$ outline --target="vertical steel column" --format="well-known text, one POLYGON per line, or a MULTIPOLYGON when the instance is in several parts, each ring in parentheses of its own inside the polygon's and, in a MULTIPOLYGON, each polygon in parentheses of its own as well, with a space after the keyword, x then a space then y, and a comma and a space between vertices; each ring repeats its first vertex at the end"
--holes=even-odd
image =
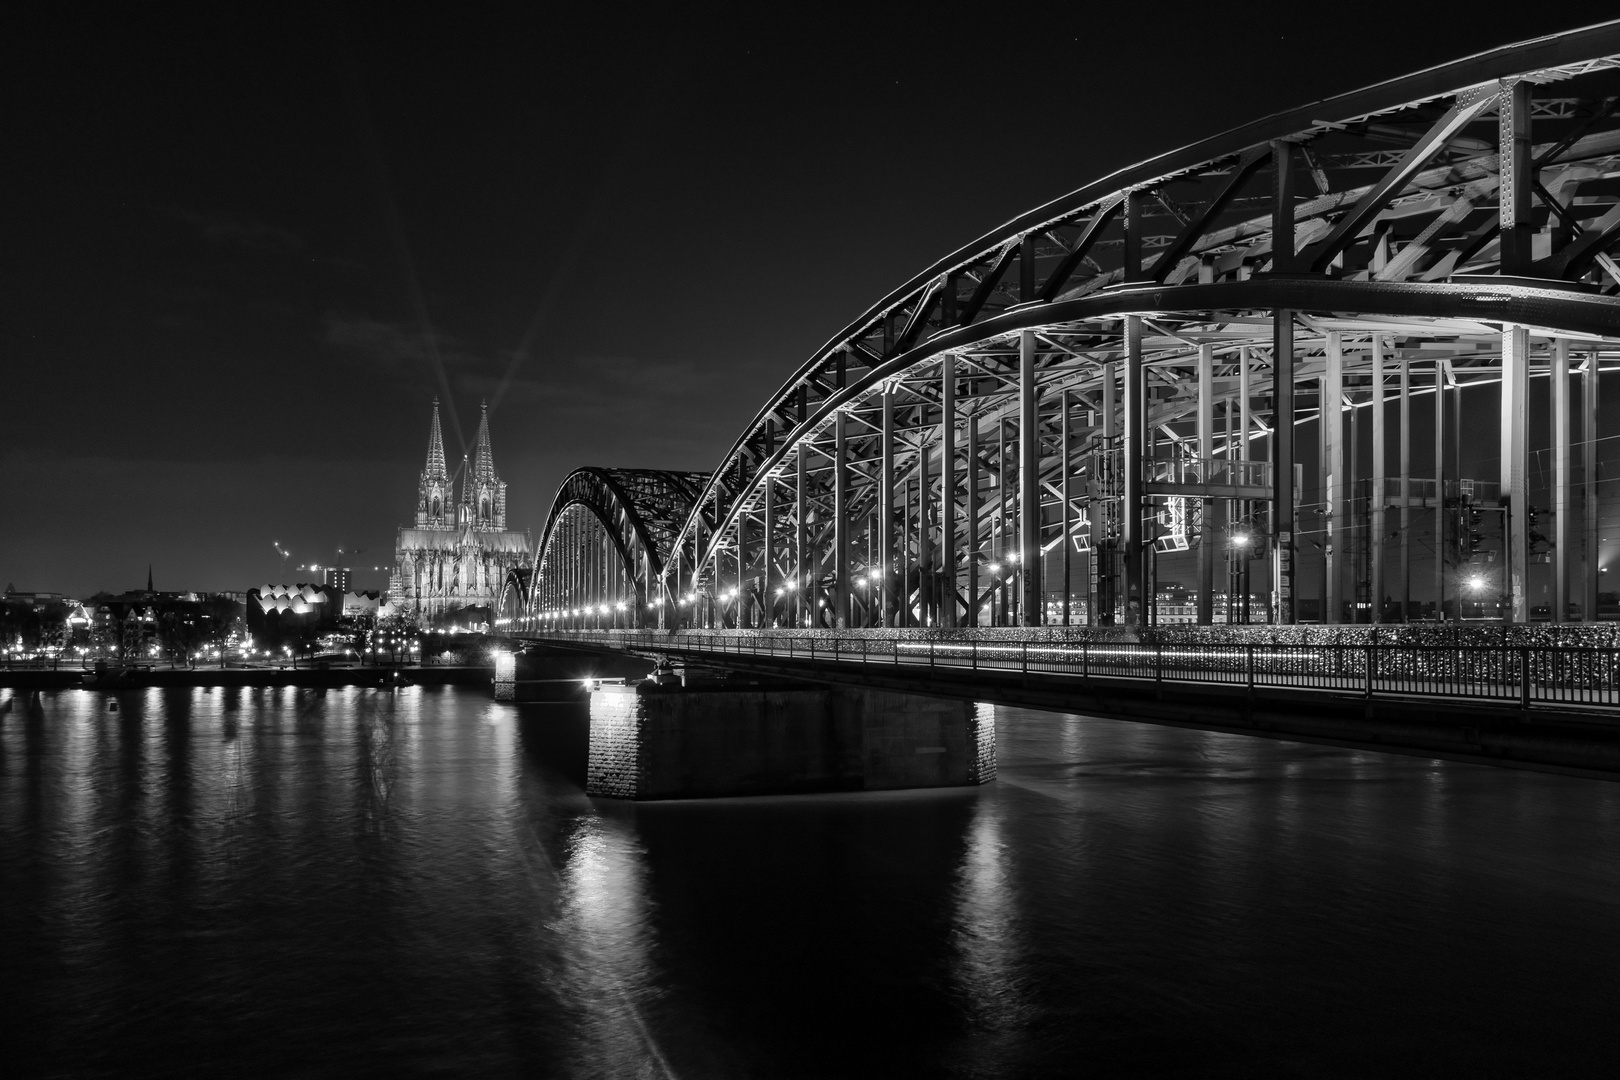
MULTIPOLYGON (((1248 587, 1248 567, 1256 548, 1253 524, 1253 504, 1245 499, 1233 503, 1248 543, 1231 548, 1231 558, 1235 561, 1229 569, 1237 572, 1235 577, 1229 573, 1229 578, 1242 584, 1241 589, 1234 589, 1229 581, 1228 609, 1241 612, 1237 621, 1246 624, 1250 621, 1249 605, 1252 592, 1248 587)), ((1248 346, 1241 346, 1239 350, 1239 399, 1238 457, 1247 463, 1251 458, 1250 441, 1253 428, 1252 410, 1252 367, 1248 346)))
MULTIPOLYGON (((1274 603, 1277 624, 1292 625, 1296 620, 1296 568, 1294 463, 1296 455, 1294 415, 1294 349, 1292 312, 1285 309, 1273 311, 1273 429, 1270 449, 1275 473, 1272 530, 1275 544, 1274 603)), ((1293 178, 1294 144, 1279 140, 1271 143, 1274 166, 1273 217, 1273 273, 1287 273, 1294 269, 1295 249, 1293 178)))
POLYGON ((1531 198, 1535 177, 1531 164, 1531 122, 1530 83, 1515 78, 1500 81, 1499 116, 1499 184, 1500 264, 1502 274, 1523 275, 1530 271, 1532 262, 1531 245, 1531 198))
POLYGON ((957 483, 955 427, 956 423, 956 390, 955 357, 947 354, 942 363, 942 444, 940 513, 941 625, 951 629, 957 625, 957 514, 956 493, 957 483))
POLYGON ((1343 493, 1345 489, 1344 460, 1343 367, 1342 344, 1339 332, 1333 331, 1326 336, 1326 371, 1322 389, 1321 422, 1323 433, 1323 461, 1321 467, 1325 477, 1325 530, 1324 543, 1325 577, 1323 623, 1335 624, 1341 622, 1342 602, 1342 548, 1347 520, 1343 515, 1343 493))
POLYGON ((912 625, 911 591, 909 578, 912 564, 910 546, 911 502, 911 480, 901 481, 898 522, 899 547, 897 565, 899 583, 899 626, 906 627, 912 625))
POLYGON ((1011 625, 1012 598, 1007 583, 1010 576, 1016 581, 1015 556, 1009 549, 1011 542, 1013 497, 1011 485, 1007 422, 1004 416, 997 419, 998 461, 998 506, 999 530, 996 557, 998 568, 996 587, 996 598, 999 605, 999 612, 993 625, 1011 625))
MULTIPOLYGON (((773 627, 775 620, 775 606, 771 579, 775 561, 776 524, 775 519, 775 480, 768 472, 762 478, 763 523, 761 588, 760 599, 762 610, 761 622, 764 628, 773 627)), ((774 449, 768 436, 768 451, 774 449)))
POLYGON ((1505 585, 1510 605, 1507 621, 1514 623, 1528 622, 1527 582, 1528 528, 1526 410, 1528 394, 1529 348, 1528 329, 1505 323, 1502 330, 1502 387, 1500 403, 1500 474, 1501 492, 1506 511, 1507 556, 1505 585))
POLYGON ((920 434, 917 452, 917 493, 916 516, 918 624, 922 626, 934 625, 932 605, 925 578, 933 564, 931 539, 929 529, 929 511, 932 491, 928 468, 928 444, 925 435, 920 434))
MULTIPOLYGON (((894 532, 895 508, 894 431, 893 384, 885 384, 881 392, 881 473, 879 487, 879 544, 881 564, 881 625, 888 628, 895 625, 894 614, 897 610, 894 584, 897 565, 894 532)), ((903 591, 903 580, 899 587, 903 591)))
POLYGON ((748 576, 748 568, 750 560, 749 528, 748 524, 749 516, 746 511, 738 512, 736 523, 736 583, 734 596, 736 605, 735 626, 740 629, 751 628, 752 616, 752 609, 749 603, 748 576))
POLYGON ((1072 462, 1072 448, 1071 397, 1070 390, 1066 388, 1060 392, 1060 452, 1061 468, 1059 489, 1062 504, 1061 515, 1061 535, 1060 546, 1063 557, 1063 576, 1062 625, 1066 627, 1071 624, 1072 569, 1071 558, 1071 546, 1073 530, 1073 518, 1071 480, 1073 471, 1072 462))
POLYGON ((1143 508, 1143 458, 1146 430, 1146 408, 1142 348, 1142 322, 1140 316, 1128 315, 1124 319, 1125 356, 1123 467, 1124 471, 1122 520, 1125 555, 1126 626, 1134 630, 1142 625, 1145 605, 1150 599, 1143 594, 1146 583, 1144 551, 1143 508))
POLYGON ((1348 431, 1346 451, 1344 459, 1344 480, 1340 486, 1342 501, 1339 508, 1342 512, 1340 534, 1344 538, 1345 552, 1344 564, 1350 571, 1353 584, 1350 594, 1352 603, 1350 621, 1358 624, 1361 620, 1359 601, 1360 590, 1368 575, 1368 568, 1362 564, 1353 539, 1356 530, 1362 526, 1353 513, 1355 506, 1354 494, 1359 470, 1359 448, 1364 435, 1365 420, 1359 418, 1358 411, 1353 404, 1348 409, 1348 431))
POLYGON ((1296 620, 1294 581, 1295 577, 1294 468, 1295 451, 1294 428, 1294 360, 1293 316, 1290 310, 1278 309, 1273 315, 1273 430, 1270 448, 1274 475, 1272 529, 1276 558, 1274 579, 1276 620, 1280 625, 1293 625, 1296 620))
MULTIPOLYGON (((1096 609, 1092 614, 1093 625, 1114 625, 1117 614, 1118 587, 1116 558, 1117 518, 1123 509, 1114 502, 1114 496, 1099 489, 1093 502, 1094 524, 1094 572, 1097 600, 1096 609)), ((1120 449, 1118 444, 1117 365, 1113 360, 1103 363, 1099 398, 1102 414, 1104 453, 1098 457, 1117 460, 1120 449)), ((1099 485, 1101 478, 1093 477, 1094 486, 1099 485)))
POLYGON ((1582 599, 1584 620, 1589 623, 1597 620, 1601 559, 1599 530, 1597 474, 1599 380, 1599 355, 1595 348, 1588 355, 1583 373, 1582 384, 1583 438, 1582 444, 1583 466, 1583 522, 1585 560, 1582 599))
POLYGON ((1438 358, 1435 363, 1434 463, 1436 500, 1434 512, 1434 556, 1435 616, 1437 621, 1444 621, 1445 561, 1445 499, 1446 481, 1445 458, 1445 388, 1446 378, 1444 361, 1438 358))
POLYGON ((1239 348, 1239 393, 1238 458, 1245 461, 1250 459, 1249 445, 1252 428, 1251 404, 1252 399, 1250 351, 1246 345, 1239 348))
POLYGON ((809 541, 807 521, 808 482, 808 462, 809 442, 807 437, 801 437, 796 452, 795 533, 795 581, 792 595, 794 603, 794 625, 800 627, 809 625, 806 598, 810 588, 807 582, 814 570, 809 561, 809 541))
POLYGON ((851 596, 848 503, 846 424, 845 412, 841 410, 834 417, 834 475, 833 602, 835 607, 832 620, 834 628, 843 629, 849 625, 850 601, 851 596))
MULTIPOLYGON (((1207 485, 1215 480, 1210 465, 1214 452, 1213 418, 1214 398, 1213 376, 1214 360, 1213 345, 1206 343, 1199 346, 1197 375, 1198 381, 1198 399, 1196 420, 1198 451, 1203 480, 1207 485)), ((1217 533, 1213 527, 1214 499, 1204 496, 1200 501, 1200 531, 1197 567, 1198 575, 1196 623, 1209 626, 1213 620, 1214 559, 1217 533)))
POLYGON ((1401 623, 1409 621, 1411 592, 1410 477, 1411 445, 1410 410, 1410 365, 1408 356, 1403 353, 1400 359, 1399 380, 1400 460, 1399 488, 1402 500, 1399 516, 1402 590, 1401 623))
POLYGON ((1571 444, 1569 397, 1569 341, 1565 337, 1554 340, 1550 375, 1551 439, 1553 446, 1554 486, 1553 510, 1554 522, 1554 578, 1552 623, 1566 622, 1568 612, 1569 556, 1572 544, 1570 484, 1571 478, 1571 444))
POLYGON ((967 468, 966 475, 967 495, 966 506, 967 514, 966 555, 968 578, 967 590, 968 626, 979 626, 979 559, 980 545, 978 534, 980 507, 980 453, 977 412, 971 412, 966 419, 967 453, 967 468))
POLYGON ((1385 493, 1386 447, 1384 381, 1384 346, 1382 336, 1375 333, 1372 338, 1371 371, 1372 468, 1369 483, 1369 528, 1368 547, 1371 564, 1371 621, 1376 624, 1383 622, 1383 599, 1385 586, 1384 547, 1386 504, 1385 493))
POLYGON ((1036 394, 1035 359, 1036 348, 1034 331, 1025 330, 1020 333, 1020 384, 1019 407, 1020 459, 1019 473, 1020 547, 1020 571, 1023 587, 1021 601, 1023 626, 1036 626, 1045 624, 1042 574, 1044 561, 1041 550, 1041 503, 1039 483, 1040 422, 1036 394))

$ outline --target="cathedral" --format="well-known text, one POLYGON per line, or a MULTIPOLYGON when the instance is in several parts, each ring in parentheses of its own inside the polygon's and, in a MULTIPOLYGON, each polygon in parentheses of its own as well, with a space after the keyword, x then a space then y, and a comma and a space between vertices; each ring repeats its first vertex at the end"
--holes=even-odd
POLYGON ((461 493, 459 503, 454 500, 454 481, 447 469, 437 399, 433 407, 427 463, 421 475, 414 525, 400 527, 396 547, 396 569, 390 580, 389 597, 405 616, 424 623, 457 609, 476 606, 494 609, 509 570, 530 566, 532 557, 529 537, 506 526, 506 486, 495 471, 490 440, 487 402, 483 408, 471 467, 464 456, 460 471, 461 493))

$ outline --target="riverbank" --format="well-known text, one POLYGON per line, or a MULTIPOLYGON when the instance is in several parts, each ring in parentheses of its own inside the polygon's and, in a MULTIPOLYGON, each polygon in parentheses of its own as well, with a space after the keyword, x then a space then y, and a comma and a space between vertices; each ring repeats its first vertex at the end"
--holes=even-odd
MULTIPOLYGON (((217 668, 137 669, 120 676, 116 684, 92 688, 117 690, 153 687, 168 688, 193 687, 270 687, 275 686, 318 687, 414 685, 449 685, 488 686, 493 675, 488 666, 421 666, 377 667, 367 666, 319 668, 217 668)), ((94 673, 75 666, 52 670, 0 670, 0 686, 26 690, 86 687, 85 677, 94 673)))

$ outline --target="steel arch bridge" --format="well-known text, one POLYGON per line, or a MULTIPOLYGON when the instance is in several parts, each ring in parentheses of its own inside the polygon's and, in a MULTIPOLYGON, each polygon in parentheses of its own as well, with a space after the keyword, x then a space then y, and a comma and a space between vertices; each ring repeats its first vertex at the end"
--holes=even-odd
MULTIPOLYGON (((1586 619, 1597 616, 1598 375, 1620 348, 1620 85, 1620 21, 1515 44, 1267 118, 1105 176, 960 248, 876 303, 807 360, 747 425, 713 475, 685 474, 691 502, 661 533, 611 545, 622 565, 560 587, 543 561, 529 625, 576 625, 617 587, 663 626, 1142 625, 1155 617, 1165 565, 1196 579, 1188 621, 1296 621, 1304 604, 1322 621, 1387 618, 1386 595, 1405 619, 1415 596, 1458 614, 1464 587, 1488 594, 1513 622, 1529 618, 1531 565, 1539 560, 1528 413, 1532 377, 1549 381, 1548 479, 1539 486, 1553 522, 1553 618, 1564 618, 1573 592, 1586 619), (1473 447, 1475 430, 1497 431, 1489 464, 1473 447), (1482 541, 1502 558, 1483 567, 1469 558, 1482 541)), ((581 471, 565 482, 547 526, 544 561, 568 507, 607 505, 572 493, 581 471)))
POLYGON ((537 568, 527 600, 527 614, 560 609, 564 604, 582 608, 585 596, 592 598, 592 625, 647 626, 649 613, 657 609, 666 561, 710 476, 704 473, 583 467, 566 476, 551 506, 537 550, 537 568))

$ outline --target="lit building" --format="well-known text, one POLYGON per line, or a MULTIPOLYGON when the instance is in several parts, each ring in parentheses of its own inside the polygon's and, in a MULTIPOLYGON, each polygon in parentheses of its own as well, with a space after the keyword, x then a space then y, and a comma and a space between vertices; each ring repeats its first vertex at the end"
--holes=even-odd
POLYGON ((344 594, 350 591, 351 577, 351 570, 347 567, 339 567, 329 566, 324 569, 324 585, 327 590, 339 594, 344 594))
POLYGON ((400 528, 396 545, 396 568, 390 579, 389 598, 405 617, 423 621, 460 608, 494 606, 509 571, 530 564, 530 544, 526 534, 506 528, 506 486, 494 469, 486 403, 483 407, 472 464, 464 458, 460 472, 461 496, 458 504, 453 502, 453 482, 446 465, 437 399, 434 402, 427 462, 419 480, 419 496, 414 525, 400 528))

